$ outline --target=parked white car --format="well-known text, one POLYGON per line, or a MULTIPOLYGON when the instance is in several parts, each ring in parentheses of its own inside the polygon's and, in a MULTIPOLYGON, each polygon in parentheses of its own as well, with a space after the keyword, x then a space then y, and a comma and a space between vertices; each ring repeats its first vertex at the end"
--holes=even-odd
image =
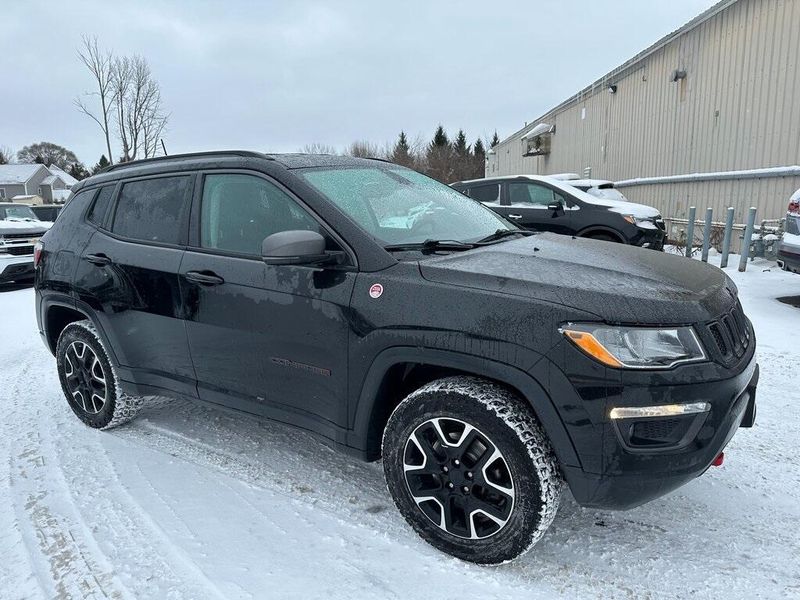
POLYGON ((32 280, 34 275, 34 249, 41 236, 52 226, 52 222, 40 221, 29 206, 12 203, 0 203, 0 283, 32 280))

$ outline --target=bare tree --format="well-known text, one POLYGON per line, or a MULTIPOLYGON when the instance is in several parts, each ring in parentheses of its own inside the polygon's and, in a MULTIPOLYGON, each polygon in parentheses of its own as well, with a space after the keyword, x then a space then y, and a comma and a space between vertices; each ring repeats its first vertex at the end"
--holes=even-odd
POLYGON ((136 55, 132 57, 115 58, 113 66, 112 86, 114 91, 114 102, 116 125, 122 149, 122 161, 126 162, 142 157, 147 158, 156 155, 160 138, 168 122, 168 115, 164 113, 161 98, 160 86, 154 78, 147 62, 143 57, 136 55))
POLYGON ((300 152, 308 154, 329 154, 334 155, 338 154, 337 149, 333 146, 323 143, 315 142, 310 144, 305 144, 300 150, 300 152))
POLYGON ((362 140, 353 142, 346 151, 346 154, 354 157, 369 158, 376 158, 380 157, 381 153, 378 145, 367 141, 362 140))
POLYGON ((82 47, 78 52, 78 57, 93 76, 96 87, 95 91, 85 93, 84 96, 97 97, 100 102, 100 109, 98 114, 88 106, 84 97, 79 96, 75 98, 74 102, 78 109, 97 123, 103 132, 107 147, 109 160, 113 163, 113 155, 111 149, 109 124, 114 98, 112 82, 114 61, 110 52, 101 51, 98 46, 97 38, 84 35, 82 39, 82 47))
POLYGON ((0 145, 0 165, 12 163, 16 154, 16 152, 8 146, 0 145))

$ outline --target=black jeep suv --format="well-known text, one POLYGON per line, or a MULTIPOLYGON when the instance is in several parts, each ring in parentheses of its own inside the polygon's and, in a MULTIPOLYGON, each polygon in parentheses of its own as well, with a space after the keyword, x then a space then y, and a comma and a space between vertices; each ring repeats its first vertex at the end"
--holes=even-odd
POLYGON ((131 419, 146 395, 176 396, 222 404, 305 428, 368 461, 382 458, 389 489, 401 513, 423 538, 454 556, 480 563, 496 563, 517 557, 539 539, 555 516, 564 480, 580 505, 624 509, 651 500, 693 479, 715 462, 738 427, 754 423, 757 372, 754 332, 738 301, 736 287, 723 272, 708 264, 636 248, 521 230, 475 201, 416 172, 381 161, 319 155, 270 155, 248 152, 217 152, 153 159, 115 166, 76 185, 73 197, 37 249, 36 310, 42 337, 54 355, 66 400, 78 418, 93 428, 109 428, 131 419))
POLYGON ((561 180, 553 177, 534 175, 513 176, 485 178, 451 183, 451 187, 479 201, 505 218, 526 229, 551 232, 639 246, 662 251, 666 234, 663 218, 655 208, 618 199, 597 197, 573 186, 570 180, 561 180))

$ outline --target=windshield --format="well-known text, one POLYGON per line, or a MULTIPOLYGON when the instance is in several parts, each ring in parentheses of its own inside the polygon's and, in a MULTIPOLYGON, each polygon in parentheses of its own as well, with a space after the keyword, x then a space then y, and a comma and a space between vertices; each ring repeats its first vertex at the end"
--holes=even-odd
POLYGON ((0 218, 5 220, 38 221, 36 216, 30 207, 21 205, 19 206, 8 206, 0 207, 0 218))
POLYGON ((628 202, 628 199, 620 192, 614 188, 604 188, 592 187, 587 190, 587 193, 598 198, 602 199, 619 201, 628 202))
POLYGON ((445 185, 412 170, 390 164, 352 168, 325 168, 301 171, 299 175, 369 233, 386 245, 422 243, 427 240, 442 240, 464 242, 473 242, 491 235, 500 230, 517 230, 515 227, 482 205, 445 185))

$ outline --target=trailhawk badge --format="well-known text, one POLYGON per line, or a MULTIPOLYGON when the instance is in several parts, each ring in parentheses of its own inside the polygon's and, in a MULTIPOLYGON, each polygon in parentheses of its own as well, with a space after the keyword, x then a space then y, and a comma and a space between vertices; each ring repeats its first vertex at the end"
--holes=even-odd
POLYGON ((369 290, 369 294, 371 298, 376 299, 380 297, 383 293, 384 289, 382 285, 378 283, 376 283, 371 286, 369 290))

